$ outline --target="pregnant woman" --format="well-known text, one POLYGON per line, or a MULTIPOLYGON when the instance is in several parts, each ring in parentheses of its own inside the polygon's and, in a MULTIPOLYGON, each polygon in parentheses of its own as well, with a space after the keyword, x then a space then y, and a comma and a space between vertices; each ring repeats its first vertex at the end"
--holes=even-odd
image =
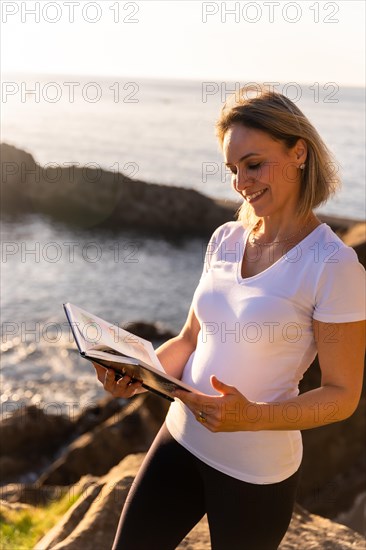
MULTIPOLYGON (((213 550, 275 550, 285 534, 292 515, 302 458, 301 430, 315 428, 350 417, 357 407, 361 393, 365 342, 365 272, 354 250, 344 244, 326 223, 322 223, 313 211, 336 191, 337 183, 335 165, 328 150, 314 127, 294 103, 280 93, 244 87, 223 106, 216 128, 225 163, 232 172, 232 185, 243 200, 236 219, 217 228, 208 243, 202 275, 195 291, 187 319, 179 335, 155 350, 166 372, 199 389, 199 394, 177 391, 164 423, 149 451, 124 506, 114 544, 114 550, 173 550, 202 517, 207 514, 213 550), (299 395, 298 384, 317 354, 321 370, 321 387, 299 395)), ((139 381, 132 383, 128 376, 116 382, 112 372, 106 373, 95 364, 99 379, 113 396, 128 397, 143 390, 139 381)))

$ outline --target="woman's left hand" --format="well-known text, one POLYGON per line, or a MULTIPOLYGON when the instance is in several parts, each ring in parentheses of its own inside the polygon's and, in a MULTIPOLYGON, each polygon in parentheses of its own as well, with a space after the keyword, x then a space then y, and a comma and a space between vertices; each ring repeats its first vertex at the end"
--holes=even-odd
POLYGON ((215 432, 227 432, 249 430, 251 431, 255 429, 255 424, 260 414, 259 405, 251 402, 233 386, 228 385, 220 381, 213 375, 211 378, 211 386, 222 395, 214 395, 198 394, 177 389, 174 393, 174 397, 179 398, 191 411, 199 422, 210 431, 215 432))

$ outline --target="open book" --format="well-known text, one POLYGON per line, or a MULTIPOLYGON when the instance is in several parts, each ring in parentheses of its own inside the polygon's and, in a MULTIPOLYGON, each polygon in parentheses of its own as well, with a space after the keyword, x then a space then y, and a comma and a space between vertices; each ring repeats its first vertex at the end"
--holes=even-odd
POLYGON ((115 378, 118 379, 127 374, 134 380, 139 380, 143 382, 142 386, 147 389, 171 401, 175 400, 170 394, 177 388, 195 393, 195 389, 166 373, 157 356, 151 343, 121 328, 111 324, 96 316, 70 303, 65 303, 63 306, 75 340, 81 356, 98 364, 107 369, 112 369, 115 373, 115 378))

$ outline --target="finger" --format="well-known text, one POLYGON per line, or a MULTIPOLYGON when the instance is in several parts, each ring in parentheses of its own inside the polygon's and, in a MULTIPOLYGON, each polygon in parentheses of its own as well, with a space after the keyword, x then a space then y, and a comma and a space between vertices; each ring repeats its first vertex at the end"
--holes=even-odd
POLYGON ((115 383, 114 388, 110 390, 114 398, 115 397, 119 397, 128 398, 133 396, 136 391, 141 385, 141 381, 136 381, 132 382, 130 377, 126 375, 123 379, 117 380, 119 381, 115 383))
POLYGON ((115 371, 109 368, 106 372, 104 382, 104 389, 109 392, 116 397, 115 393, 117 386, 119 391, 119 396, 121 396, 121 391, 126 389, 128 385, 131 381, 131 377, 127 375, 124 376, 117 381, 115 377, 115 371), (116 384, 119 383, 119 386, 116 384))
MULTIPOLYGON (((123 391, 123 397, 129 398, 130 397, 134 395, 137 390, 141 387, 142 383, 142 381, 137 380, 139 381, 134 381, 127 384, 127 385, 124 389, 122 386, 121 390, 123 391)), ((118 383, 117 384, 116 391, 118 391, 119 390, 118 383)))
POLYGON ((104 383, 106 369, 97 364, 93 362, 92 363, 92 364, 96 371, 97 377, 98 380, 102 383, 104 383))
POLYGON ((203 414, 203 419, 202 416, 202 411, 196 412, 198 411, 192 411, 195 415, 196 421, 202 425, 203 427, 212 432, 218 431, 216 429, 216 424, 214 416, 203 414))
POLYGON ((140 383, 140 381, 134 380, 128 375, 124 375, 124 376, 116 381, 116 386, 119 388, 123 388, 125 389, 134 385, 138 383, 139 385, 140 383))
POLYGON ((211 378, 211 384, 214 389, 220 393, 224 395, 227 394, 234 394, 238 393, 238 391, 234 386, 228 385, 223 382, 220 380, 214 375, 212 375, 211 378))
POLYGON ((105 373, 104 384, 105 389, 110 390, 114 387, 116 383, 115 380, 115 374, 113 370, 109 369, 107 369, 105 373))

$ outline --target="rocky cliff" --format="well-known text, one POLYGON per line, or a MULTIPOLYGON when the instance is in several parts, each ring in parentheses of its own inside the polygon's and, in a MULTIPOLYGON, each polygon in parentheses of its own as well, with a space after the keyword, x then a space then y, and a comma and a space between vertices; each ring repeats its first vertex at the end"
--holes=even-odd
POLYGON ((46 169, 37 164, 31 155, 13 146, 4 143, 0 145, 1 169, 2 216, 15 216, 26 213, 41 214, 59 222, 84 228, 99 227, 111 227, 115 229, 126 227, 157 232, 167 235, 176 234, 190 234, 201 235, 210 234, 215 228, 233 217, 233 206, 211 199, 192 189, 149 184, 137 179, 133 180, 120 173, 107 171, 101 169, 71 166, 67 167, 50 167, 46 169))
MULTIPOLYGON (((120 173, 87 167, 70 166, 66 167, 54 166, 42 167, 36 162, 31 154, 3 142, 0 146, 1 176, 1 215, 14 217, 30 213, 43 215, 68 225, 86 228, 96 227, 117 229, 127 227, 167 235, 210 235, 216 227, 229 220, 233 220, 240 203, 229 201, 212 199, 192 189, 153 184, 130 178, 120 173)), ((329 224, 336 232, 344 233, 355 225, 354 220, 321 215, 321 219, 329 224)), ((360 238, 364 243, 364 229, 355 230, 351 239, 360 238)))
MULTIPOLYGON (((147 449, 166 414, 167 405, 165 401, 150 394, 142 394, 132 399, 126 406, 119 400, 107 399, 99 408, 87 411, 75 420, 73 437, 62 448, 46 470, 34 483, 13 483, 3 486, 1 490, 2 506, 32 510, 36 507, 52 502, 66 494, 71 499, 80 494, 76 502, 63 517, 35 546, 35 550, 89 550, 110 548, 125 499, 147 449)), ((364 539, 359 533, 328 519, 310 513, 298 504, 295 509, 289 530, 281 544, 280 550, 306 549, 364 549, 364 539)), ((32 435, 40 433, 44 436, 38 436, 39 455, 41 456, 47 443, 57 440, 67 423, 63 421, 63 427, 52 437, 51 430, 43 429, 59 422, 59 417, 51 419, 39 411, 36 416, 34 409, 30 408, 2 423, 2 440, 7 441, 7 431, 13 429, 13 443, 6 448, 8 453, 24 452, 24 438, 32 439, 32 435)), ((207 518, 205 517, 177 547, 195 550, 210 549, 207 518)), ((309 456, 314 471, 319 461, 319 456, 309 456)))
MULTIPOLYGON (((125 501, 129 489, 144 458, 144 454, 135 454, 127 457, 122 461, 106 475, 99 479, 93 480, 86 478, 79 485, 78 490, 84 489, 80 498, 57 525, 35 546, 35 550, 81 550, 107 549, 111 548, 118 522, 120 512, 125 501)), ((299 547, 303 550, 320 549, 344 550, 348 549, 361 550, 365 549, 363 537, 346 527, 309 513, 297 504, 289 529, 278 550, 293 550, 299 547)), ((206 515, 179 545, 176 549, 197 550, 207 550, 211 549, 206 515)))

